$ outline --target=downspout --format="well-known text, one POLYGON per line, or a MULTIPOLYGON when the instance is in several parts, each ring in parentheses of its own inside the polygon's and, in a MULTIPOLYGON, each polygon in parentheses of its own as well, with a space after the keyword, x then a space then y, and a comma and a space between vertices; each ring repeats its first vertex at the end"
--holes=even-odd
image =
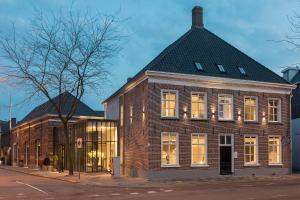
POLYGON ((293 158, 292 160, 293 150, 292 152, 293 148, 293 144, 292 146, 293 141, 292 126, 292 109, 291 100, 293 96, 292 91, 291 90, 290 96, 290 100, 289 104, 290 110, 290 158, 289 173, 291 176, 293 173, 293 158))

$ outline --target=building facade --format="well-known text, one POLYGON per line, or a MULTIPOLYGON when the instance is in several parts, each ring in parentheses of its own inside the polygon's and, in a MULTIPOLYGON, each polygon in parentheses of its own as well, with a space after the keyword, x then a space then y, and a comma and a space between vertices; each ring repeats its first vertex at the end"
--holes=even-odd
MULTIPOLYGON (((61 170, 66 169, 68 165, 67 159, 69 155, 66 153, 65 149, 66 143, 62 131, 62 124, 51 103, 49 101, 32 110, 32 111, 11 130, 10 136, 12 165, 17 166, 21 166, 33 168, 42 168, 44 161, 47 157, 51 159, 51 166, 56 159, 56 169, 61 170)), ((75 139, 80 136, 85 143, 86 138, 84 137, 84 133, 89 133, 90 126, 85 126, 87 130, 82 127, 82 133, 79 134, 72 129, 78 123, 88 119, 93 120, 100 121, 104 119, 102 112, 98 112, 91 109, 87 105, 80 101, 73 117, 69 122, 70 133, 75 135, 71 138, 75 139)), ((57 102, 61 99, 68 103, 64 107, 64 112, 67 113, 70 109, 70 101, 73 101, 75 97, 67 92, 53 98, 53 102, 57 102)), ((106 123, 103 122, 103 126, 101 130, 110 130, 113 128, 106 127, 106 123)), ((110 126, 116 127, 116 124, 111 124, 106 121, 110 126)), ((78 168, 77 161, 74 167, 78 168)), ((106 135, 108 131, 102 134, 106 135)), ((98 130, 93 132, 98 133, 98 130)), ((85 157, 80 157, 85 160, 85 157)))
POLYGON ((293 169, 299 172, 300 168, 300 68, 298 67, 288 67, 282 71, 283 75, 284 78, 292 84, 294 84, 296 88, 297 89, 293 90, 291 102, 291 108, 292 138, 292 157, 293 169))
POLYGON ((238 176, 249 175, 261 175, 288 174, 291 167, 290 122, 290 104, 291 92, 294 87, 285 80, 206 29, 203 24, 203 8, 195 7, 192 12, 192 26, 190 30, 169 46, 144 68, 104 102, 106 119, 119 120, 120 145, 121 166, 123 174, 127 176, 139 176, 154 179, 193 178, 215 177, 221 175, 233 174, 238 176))

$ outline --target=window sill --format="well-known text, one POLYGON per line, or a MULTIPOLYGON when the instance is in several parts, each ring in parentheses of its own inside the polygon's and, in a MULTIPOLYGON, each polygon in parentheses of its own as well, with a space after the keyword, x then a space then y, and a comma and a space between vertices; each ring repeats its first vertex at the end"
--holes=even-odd
POLYGON ((182 167, 180 165, 161 165, 161 168, 175 168, 182 167))
POLYGON ((191 167, 196 168, 206 168, 210 166, 207 164, 192 164, 191 167))
POLYGON ((259 162, 258 164, 244 164, 244 167, 259 167, 260 166, 259 162))
POLYGON ((283 166, 283 164, 282 163, 278 163, 270 164, 269 162, 268 166, 274 167, 278 166, 277 167, 283 166))

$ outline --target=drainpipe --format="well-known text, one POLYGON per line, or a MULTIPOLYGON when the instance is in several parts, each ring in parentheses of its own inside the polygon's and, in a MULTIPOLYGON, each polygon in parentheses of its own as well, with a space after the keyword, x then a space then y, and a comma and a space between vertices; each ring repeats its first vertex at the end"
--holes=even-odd
POLYGON ((293 150, 292 152, 293 148, 293 144, 292 146, 293 141, 292 126, 292 113, 291 113, 292 111, 291 100, 293 96, 292 93, 292 92, 291 90, 290 96, 290 100, 289 104, 290 110, 290 161, 289 170, 289 174, 292 175, 293 173, 293 158, 292 160, 293 150))

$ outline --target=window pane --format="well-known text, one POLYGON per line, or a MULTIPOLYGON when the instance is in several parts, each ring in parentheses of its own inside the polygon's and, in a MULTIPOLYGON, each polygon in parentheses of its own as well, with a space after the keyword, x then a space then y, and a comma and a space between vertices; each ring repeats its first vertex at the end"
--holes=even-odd
POLYGON ((161 137, 162 141, 162 146, 161 159, 162 165, 173 165, 177 164, 177 157, 176 159, 177 154, 176 149, 177 149, 176 145, 177 145, 176 141, 177 137, 176 138, 176 133, 163 133, 161 137))
POLYGON ((192 164, 205 164, 206 162, 206 158, 205 145, 205 136, 203 135, 192 135, 192 164))

